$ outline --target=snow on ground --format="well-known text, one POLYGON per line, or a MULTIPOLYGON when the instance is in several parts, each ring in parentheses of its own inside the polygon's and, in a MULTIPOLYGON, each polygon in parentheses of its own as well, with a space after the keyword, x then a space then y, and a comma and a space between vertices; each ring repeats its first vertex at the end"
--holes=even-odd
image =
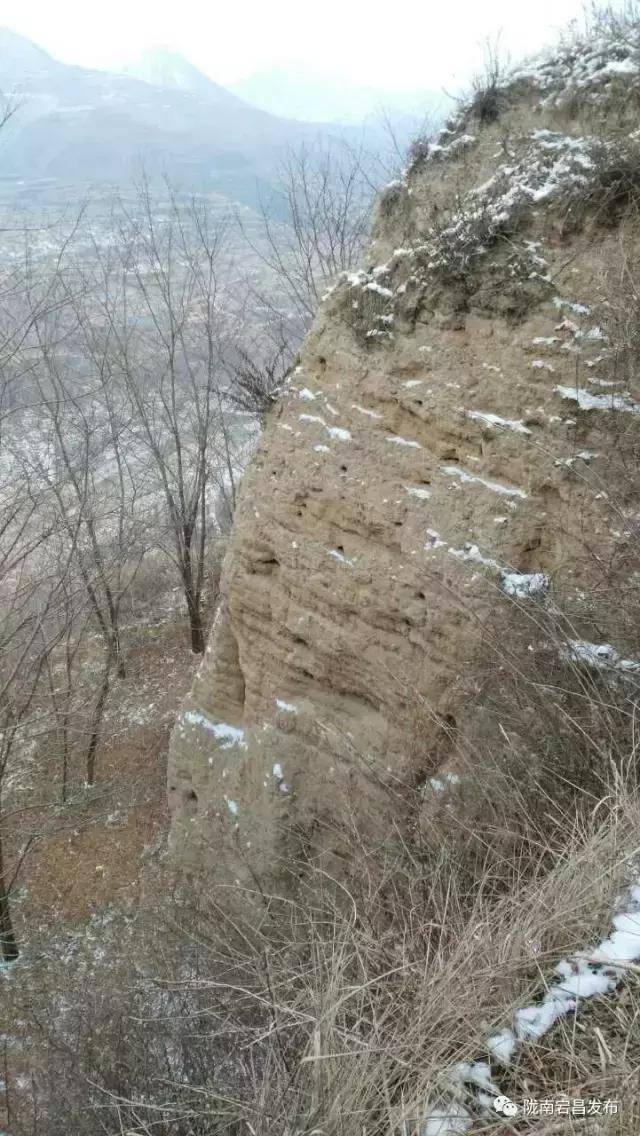
POLYGON ((583 640, 570 640, 565 651, 565 658, 572 662, 581 662, 598 669, 611 670, 626 672, 640 672, 640 661, 622 658, 617 650, 611 644, 597 644, 583 640))
POLYGON ((363 407, 357 404, 352 404, 352 409, 354 409, 361 414, 369 417, 373 419, 381 419, 382 415, 379 413, 369 409, 363 407))
MULTIPOLYGON (((621 909, 613 918, 613 931, 596 946, 561 959, 554 968, 555 981, 549 984, 539 1000, 516 1011, 512 1023, 491 1035, 485 1043, 491 1060, 504 1069, 511 1066, 523 1045, 536 1043, 560 1020, 580 1009, 581 1003, 588 998, 614 993, 622 981, 628 966, 634 966, 640 959, 640 878, 630 889, 621 909)), ((493 1102, 502 1092, 495 1082, 496 1076, 485 1059, 474 1062, 460 1062, 442 1073, 441 1080, 448 1098, 427 1106, 425 1120, 421 1128, 421 1136, 459 1136, 472 1128, 475 1117, 488 1114, 495 1116, 493 1102)))
POLYGON ((330 437, 340 441, 350 441, 352 436, 348 430, 340 427, 328 425, 321 416, 304 413, 299 415, 299 421, 307 423, 315 423, 321 425, 326 430, 330 437))
POLYGON ((449 465, 440 467, 440 473, 445 476, 458 478, 462 483, 476 483, 480 484, 492 492, 512 497, 517 497, 525 499, 527 495, 522 489, 489 480, 477 475, 474 475, 457 466, 451 466, 449 465))
POLYGON ((347 558, 343 553, 336 549, 330 549, 332 550, 327 550, 327 554, 334 559, 351 567, 355 567, 355 560, 347 558))
POLYGON ((531 430, 524 425, 521 420, 506 419, 494 413, 467 410, 466 413, 468 417, 490 427, 498 427, 511 430, 522 434, 531 435, 531 430))
POLYGON ((409 486, 404 486, 405 492, 414 497, 425 500, 431 498, 431 492, 424 488, 409 486))
POLYGON ((386 437, 386 441, 398 445, 412 448, 421 449, 421 445, 417 442, 412 440, 408 440, 400 436, 393 435, 386 437))
POLYGON ((606 394, 596 395, 582 388, 562 386, 554 387, 554 392, 564 399, 576 402, 580 410, 618 410, 636 414, 640 412, 640 404, 633 402, 625 396, 617 394, 606 394))
POLYGON ((449 553, 459 559, 479 564, 499 571, 501 566, 492 558, 484 556, 476 544, 468 543, 461 549, 449 548, 449 553))
POLYGON ((549 579, 544 573, 519 573, 502 570, 502 589, 509 595, 521 599, 544 594, 549 590, 549 579))
POLYGON ((428 784, 435 792, 440 793, 444 792, 448 786, 456 786, 460 781, 459 775, 451 772, 447 772, 438 777, 432 777, 428 779, 428 784))
MULTIPOLYGON (((492 557, 484 555, 477 544, 468 541, 462 548, 454 548, 441 538, 440 534, 431 529, 426 529, 425 551, 432 551, 442 548, 448 548, 448 553, 461 561, 475 563, 498 574, 500 589, 508 595, 518 599, 527 599, 546 596, 550 585, 549 577, 543 573, 519 573, 502 566, 492 557)), ((496 518, 498 522, 507 518, 496 518)))
POLYGON ((184 713, 184 720, 191 725, 200 727, 213 735, 220 743, 220 749, 227 749, 237 746, 245 749, 247 745, 244 730, 222 722, 214 722, 198 711, 189 710, 184 713))
POLYGON ((574 455, 563 459, 559 458, 554 460, 554 465, 558 466, 562 466, 570 468, 574 465, 576 461, 582 461, 588 464, 599 456, 597 452, 584 450, 586 451, 581 451, 574 455))

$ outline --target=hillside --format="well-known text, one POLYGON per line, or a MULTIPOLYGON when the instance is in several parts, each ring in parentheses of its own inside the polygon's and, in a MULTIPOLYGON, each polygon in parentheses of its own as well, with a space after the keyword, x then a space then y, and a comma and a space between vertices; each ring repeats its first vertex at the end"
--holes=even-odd
MULTIPOLYGON (((204 223, 199 204, 119 217, 119 240, 94 245, 95 268, 71 249, 37 287, 27 271, 5 365, 14 380, 5 435, 6 594, 19 600, 0 625, 12 663, 0 705, 0 769, 8 812, 0 829, 12 878, 0 908, 4 1126, 15 1136, 637 1136, 640 1123, 640 901, 638 719, 640 700, 640 271, 640 9, 631 3, 620 16, 606 8, 541 56, 511 69, 492 57, 440 134, 415 138, 402 176, 382 190, 363 266, 330 279, 294 364, 270 367, 239 349, 245 403, 234 403, 229 355, 240 320, 227 306, 219 234, 204 223), (13 551, 26 531, 28 551, 16 570, 13 551)), ((162 82, 192 83, 179 61, 162 60, 162 82)))
POLYGON ((0 136, 0 193, 24 196, 46 188, 64 187, 79 199, 89 186, 127 186, 144 171, 152 179, 168 177, 177 188, 188 186, 191 192, 216 192, 230 200, 255 205, 262 197, 287 149, 315 140, 322 128, 280 118, 257 109, 206 78, 184 60, 175 57, 143 61, 141 77, 90 70, 61 63, 27 40, 5 28, 0 33, 0 90, 16 110, 0 136))
MULTIPOLYGON (((352 887, 359 849, 432 836, 444 822, 473 846, 487 803, 472 800, 482 782, 515 848, 522 822, 501 816, 500 780, 517 769, 525 806, 575 816, 606 793, 614 753, 626 763, 625 719, 637 696, 637 417, 636 330, 640 153, 633 129, 640 95, 639 27, 604 21, 593 38, 568 40, 558 52, 505 75, 489 75, 436 141, 417 142, 406 177, 383 192, 368 268, 339 280, 328 293, 243 484, 223 579, 223 593, 206 657, 173 735, 168 782, 173 856, 180 862, 210 864, 220 885, 278 890, 293 864, 311 860, 352 887), (607 699, 620 708, 615 724, 601 710, 607 699)), ((455 1119, 422 1131, 462 1132, 472 1123, 455 1119)))
MULTIPOLYGON (((303 816, 348 800, 353 763, 344 752, 344 739, 371 763, 382 783, 440 773, 454 756, 451 731, 473 749, 480 714, 464 687, 464 669, 515 598, 527 618, 540 618, 552 603, 569 612, 576 641, 615 644, 612 659, 634 656, 634 626, 624 625, 614 602, 592 600, 605 563, 625 574, 630 535, 612 524, 611 500, 626 518, 636 516, 635 484, 625 479, 626 447, 634 453, 637 404, 633 383, 609 345, 617 302, 611 288, 635 263, 636 141, 625 134, 634 103, 635 54, 615 43, 574 50, 507 79, 417 151, 404 181, 390 186, 382 197, 370 261, 376 267, 350 274, 329 290, 287 390, 272 414, 259 451, 246 473, 225 574, 225 596, 185 724, 177 727, 174 749, 174 839, 183 848, 180 801, 193 780, 204 822, 228 795, 253 816, 272 818, 252 826, 257 858, 277 842, 277 817, 290 809, 303 816), (417 765, 411 756, 403 707, 410 689, 432 716, 417 765), (230 769, 224 760, 201 761, 216 745, 200 717, 230 725, 224 747, 238 750, 230 769), (292 792, 290 804, 275 793, 267 772, 276 759, 292 792)), ((560 674, 563 664, 562 647, 542 641, 534 649, 560 674)))

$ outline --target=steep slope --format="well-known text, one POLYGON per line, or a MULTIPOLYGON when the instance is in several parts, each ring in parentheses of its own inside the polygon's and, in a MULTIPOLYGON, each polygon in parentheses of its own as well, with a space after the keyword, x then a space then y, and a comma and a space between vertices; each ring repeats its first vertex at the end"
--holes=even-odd
POLYGON ((405 787, 447 783, 463 738, 468 752, 492 726, 468 688, 475 655, 516 606, 531 615, 531 649, 560 674, 568 661, 627 672, 636 669, 637 644, 616 610, 612 583, 622 578, 632 590, 626 553, 640 502, 632 476, 640 399, 622 365, 621 344, 615 341, 616 287, 637 258, 640 151, 629 131, 640 97, 640 43, 611 33, 597 41, 577 43, 481 92, 434 144, 423 144, 403 182, 388 187, 381 200, 370 268, 338 282, 326 297, 290 385, 272 414, 259 451, 245 477, 224 576, 223 596, 201 670, 173 734, 169 774, 173 850, 179 859, 212 863, 217 877, 252 880, 308 848, 346 856, 352 818, 382 841, 407 818, 405 787), (537 628, 554 609, 570 612, 571 633, 551 644, 537 628))

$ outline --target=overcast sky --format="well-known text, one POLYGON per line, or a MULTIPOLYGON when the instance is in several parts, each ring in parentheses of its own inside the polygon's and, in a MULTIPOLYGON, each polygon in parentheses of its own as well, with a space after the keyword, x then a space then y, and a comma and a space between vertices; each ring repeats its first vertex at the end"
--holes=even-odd
POLYGON ((583 0, 399 0, 325 0, 320 4, 298 0, 93 0, 0 0, 0 22, 32 39, 63 61, 110 69, 137 57, 145 48, 168 47, 183 54, 215 80, 231 84, 258 69, 288 60, 302 60, 317 70, 342 72, 356 81, 387 89, 436 88, 462 82, 482 57, 484 41, 501 33, 501 44, 515 59, 552 40, 558 29, 583 12, 583 0))

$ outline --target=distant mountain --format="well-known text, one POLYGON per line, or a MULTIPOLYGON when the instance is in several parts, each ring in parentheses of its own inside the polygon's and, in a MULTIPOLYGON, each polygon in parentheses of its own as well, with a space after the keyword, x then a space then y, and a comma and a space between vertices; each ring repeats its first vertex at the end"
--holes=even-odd
MULTIPOLYGON (((267 187, 286 148, 316 139, 320 128, 265 113, 209 80, 186 61, 169 53, 155 53, 143 63, 144 80, 131 74, 114 74, 63 64, 23 37, 5 29, 0 30, 0 92, 17 105, 16 112, 0 133, 0 191, 34 192, 34 186, 49 187, 99 185, 128 185, 143 169, 150 178, 166 176, 180 189, 215 192, 253 206, 267 187)), ((334 127, 330 131, 344 135, 349 133, 334 127)))
POLYGON ((127 64, 123 69, 123 73, 157 87, 161 87, 184 91, 203 98, 225 102, 229 97, 229 92, 207 77, 185 58, 181 55, 165 49, 145 51, 137 61, 127 64))
POLYGON ((446 99, 441 93, 426 89, 403 92, 392 92, 376 86, 358 85, 341 74, 316 72, 303 63, 292 63, 259 71, 231 88, 239 97, 265 111, 305 121, 350 124, 365 122, 384 108, 393 118, 406 116, 421 117, 436 110, 446 99))

